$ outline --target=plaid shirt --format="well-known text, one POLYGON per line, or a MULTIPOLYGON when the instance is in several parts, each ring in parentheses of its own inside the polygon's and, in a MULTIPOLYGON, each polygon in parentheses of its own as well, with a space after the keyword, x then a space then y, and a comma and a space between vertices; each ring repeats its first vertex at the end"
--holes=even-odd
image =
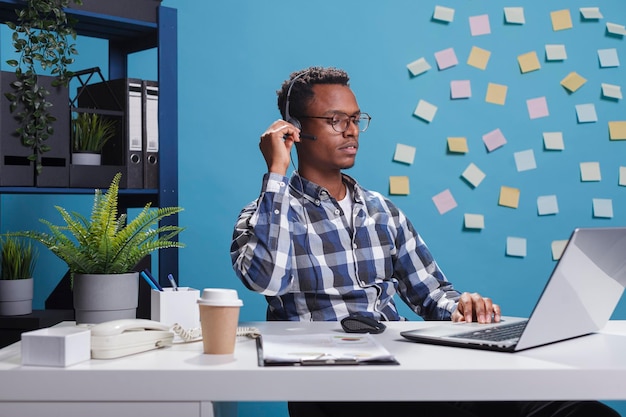
POLYGON ((290 179, 277 174, 270 173, 264 175, 261 195, 241 211, 234 230, 231 255, 234 270, 247 288, 265 295, 269 304, 267 320, 339 320, 354 311, 369 315, 381 320, 404 320, 398 312, 392 297, 397 293, 410 308, 425 319, 434 320, 449 319, 460 295, 445 278, 422 239, 402 212, 389 200, 378 193, 363 189, 350 177, 344 174, 344 181, 352 192, 354 202, 352 212, 344 214, 339 204, 326 189, 295 174, 290 179), (345 216, 352 216, 351 222, 345 216))

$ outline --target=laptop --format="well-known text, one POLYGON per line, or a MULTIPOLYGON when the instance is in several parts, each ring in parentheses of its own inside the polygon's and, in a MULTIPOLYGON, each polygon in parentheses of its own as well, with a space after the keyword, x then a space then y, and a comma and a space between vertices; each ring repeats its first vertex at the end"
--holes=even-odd
POLYGON ((402 336, 411 341, 434 344, 510 352, 515 352, 594 333, 604 327, 610 318, 622 295, 626 284, 626 227, 605 228, 578 228, 573 231, 567 244, 529 318, 505 317, 498 323, 487 324, 469 323, 435 322, 429 327, 400 332, 402 336))

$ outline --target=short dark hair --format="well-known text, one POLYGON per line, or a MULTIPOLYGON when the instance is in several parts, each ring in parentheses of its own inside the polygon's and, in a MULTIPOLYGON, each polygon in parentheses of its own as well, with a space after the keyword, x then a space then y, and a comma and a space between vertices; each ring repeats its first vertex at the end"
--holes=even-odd
POLYGON ((296 118, 304 114, 308 103, 314 96, 312 88, 314 84, 336 84, 349 86, 349 75, 343 70, 331 67, 326 68, 322 67, 310 67, 292 73, 289 79, 284 81, 281 87, 277 92, 277 100, 278 108, 284 120, 285 116, 285 110, 288 91, 293 81, 293 86, 289 98, 289 109, 290 115, 296 118))

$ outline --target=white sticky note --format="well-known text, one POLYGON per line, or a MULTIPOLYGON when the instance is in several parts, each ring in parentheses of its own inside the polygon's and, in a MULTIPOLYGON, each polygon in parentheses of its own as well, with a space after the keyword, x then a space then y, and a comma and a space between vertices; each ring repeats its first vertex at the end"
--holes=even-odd
POLYGON ((438 108, 434 105, 425 101, 426 100, 420 100, 414 112, 414 115, 425 121, 431 123, 434 118, 438 108))
POLYGON ((545 47, 546 59, 549 61, 561 61, 567 59, 567 55, 565 45, 561 44, 546 44, 545 47))
POLYGON ((626 166, 620 166, 619 169, 619 176, 618 185, 622 186, 626 186, 626 166))
POLYGON ((526 245, 526 239, 518 237, 507 237, 506 249, 506 253, 508 256, 525 257, 527 252, 526 245))
POLYGON ((553 260, 559 260, 561 257, 569 241, 570 240, 555 240, 557 241, 552 241, 551 245, 552 257, 553 260))
POLYGON ((435 8, 433 15, 433 19, 446 22, 452 22, 454 19, 455 10, 451 8, 436 5, 435 8))
POLYGON ((587 104, 581 104, 575 106, 577 117, 579 123, 586 123, 597 122, 597 116, 594 103, 589 103, 587 104))
POLYGON ((475 214, 465 213, 464 216, 464 227, 468 229, 484 229, 485 225, 484 220, 484 216, 480 214, 475 214))
POLYGON ((457 99, 470 98, 472 94, 471 91, 471 84, 470 80, 454 80, 450 82, 451 99, 457 99))
POLYGON ((431 68, 430 64, 426 61, 426 59, 422 57, 408 64, 407 67, 413 76, 416 76, 421 74, 427 71, 431 68))
POLYGON ((605 68, 606 67, 619 67, 620 64, 616 48, 609 48, 607 49, 600 49, 597 51, 601 67, 605 68))
POLYGON ((545 150, 564 150, 564 145, 563 136, 562 132, 543 132, 544 146, 545 150))
POLYGON ((396 146, 394 157, 394 161, 409 164, 413 164, 414 160, 416 149, 415 147, 398 143, 396 146))
POLYGON ((471 162, 462 174, 462 177, 475 188, 483 181, 486 176, 487 175, 474 164, 471 162))
POLYGON ((615 99, 623 99, 622 95, 621 88, 619 85, 615 85, 603 83, 601 83, 602 93, 603 97, 615 99))
POLYGON ((593 201, 593 216, 599 218, 613 218, 613 211, 612 200, 608 199, 594 198, 593 201))
POLYGON ((600 162, 583 162, 579 164, 580 168, 581 181, 587 182, 588 181, 601 181, 601 177, 600 162))
POLYGON ((589 20, 595 20, 603 18, 603 16, 600 11, 599 7, 583 7, 579 9, 581 14, 584 19, 589 20))
POLYGON ((626 27, 623 25, 612 23, 607 22, 606 26, 606 30, 610 33, 614 35, 622 36, 626 35, 626 27))
POLYGON ((548 215, 557 214, 559 211, 558 206, 557 195, 548 195, 546 196, 539 196, 537 200, 538 215, 548 215))
POLYGON ((514 153, 514 157, 517 169, 518 173, 519 172, 536 169, 537 167, 533 149, 517 152, 514 153))
POLYGON ((510 24, 525 24, 524 7, 505 7, 504 10, 505 17, 505 21, 510 24))

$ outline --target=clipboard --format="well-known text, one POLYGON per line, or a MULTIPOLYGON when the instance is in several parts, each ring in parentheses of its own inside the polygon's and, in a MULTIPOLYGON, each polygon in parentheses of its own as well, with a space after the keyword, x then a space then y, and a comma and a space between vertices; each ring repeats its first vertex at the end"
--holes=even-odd
POLYGON ((354 334, 327 333, 323 334, 291 335, 262 335, 256 339, 258 366, 262 367, 269 366, 313 366, 400 365, 396 358, 370 334, 354 334))

